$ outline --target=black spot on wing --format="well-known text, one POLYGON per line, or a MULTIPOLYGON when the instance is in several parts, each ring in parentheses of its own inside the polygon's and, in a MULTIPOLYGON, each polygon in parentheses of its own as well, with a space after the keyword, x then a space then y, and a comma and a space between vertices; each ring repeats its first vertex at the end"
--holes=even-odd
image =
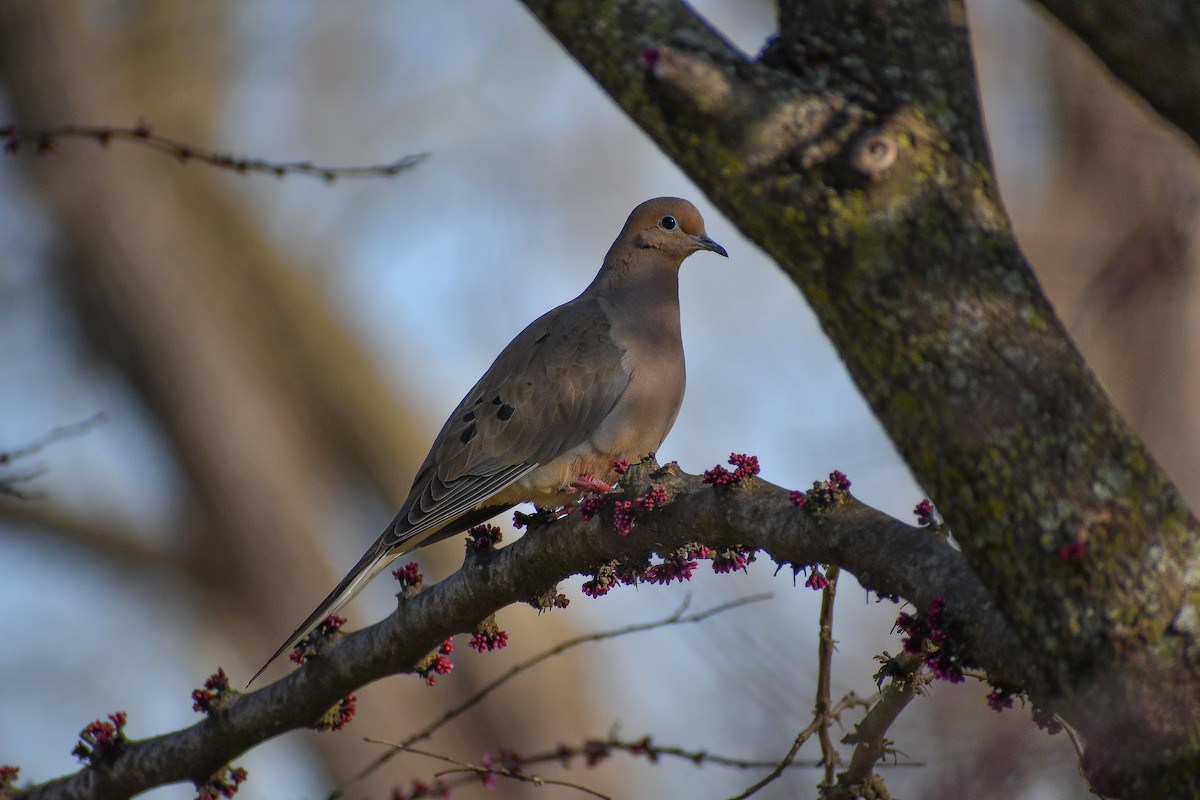
POLYGON ((511 406, 507 404, 502 404, 497 414, 497 418, 502 421, 507 421, 513 416, 515 409, 511 406))
POLYGON ((461 418, 464 423, 472 422, 476 419, 476 415, 473 411, 469 411, 461 418))
POLYGON ((475 436, 477 432, 477 426, 473 421, 462 433, 459 438, 463 445, 467 445, 475 436))

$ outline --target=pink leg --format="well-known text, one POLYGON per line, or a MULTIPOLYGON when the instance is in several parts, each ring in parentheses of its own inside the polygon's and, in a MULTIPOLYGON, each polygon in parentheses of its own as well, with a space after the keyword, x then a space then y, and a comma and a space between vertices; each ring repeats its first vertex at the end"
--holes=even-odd
POLYGON ((602 493, 607 493, 613 489, 611 485, 589 474, 584 473, 580 475, 570 486, 571 491, 581 493, 590 492, 602 493))

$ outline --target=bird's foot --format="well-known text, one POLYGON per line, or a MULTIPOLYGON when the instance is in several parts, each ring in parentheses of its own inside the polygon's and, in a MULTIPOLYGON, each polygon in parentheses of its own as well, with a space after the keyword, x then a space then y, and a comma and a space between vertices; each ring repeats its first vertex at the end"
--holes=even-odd
POLYGON ((610 492, 613 489, 611 485, 587 473, 583 473, 570 485, 569 490, 573 493, 579 493, 594 492, 602 494, 610 492))
POLYGON ((528 528, 533 525, 546 525, 555 521, 563 515, 560 509, 552 508, 541 508, 535 506, 535 511, 531 514, 526 514, 519 511, 514 512, 513 526, 517 528, 528 528))

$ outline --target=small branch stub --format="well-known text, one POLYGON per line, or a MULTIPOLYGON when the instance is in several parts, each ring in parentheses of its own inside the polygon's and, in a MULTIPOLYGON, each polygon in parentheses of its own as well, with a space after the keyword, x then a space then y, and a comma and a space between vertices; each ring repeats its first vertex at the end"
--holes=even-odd
POLYGON ((883 131, 877 131, 868 135, 858 142, 851 155, 851 163, 855 169, 873 181, 877 181, 896 163, 899 152, 899 145, 892 135, 883 131))

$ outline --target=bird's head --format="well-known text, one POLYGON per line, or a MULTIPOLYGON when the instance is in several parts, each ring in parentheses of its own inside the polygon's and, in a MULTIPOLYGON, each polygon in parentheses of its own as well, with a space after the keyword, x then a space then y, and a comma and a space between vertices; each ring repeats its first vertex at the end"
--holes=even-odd
POLYGON ((691 202, 680 198, 660 197, 643 202, 632 211, 617 241, 638 250, 655 250, 679 263, 689 255, 700 250, 706 250, 728 257, 726 250, 706 235, 703 219, 699 211, 691 202))

